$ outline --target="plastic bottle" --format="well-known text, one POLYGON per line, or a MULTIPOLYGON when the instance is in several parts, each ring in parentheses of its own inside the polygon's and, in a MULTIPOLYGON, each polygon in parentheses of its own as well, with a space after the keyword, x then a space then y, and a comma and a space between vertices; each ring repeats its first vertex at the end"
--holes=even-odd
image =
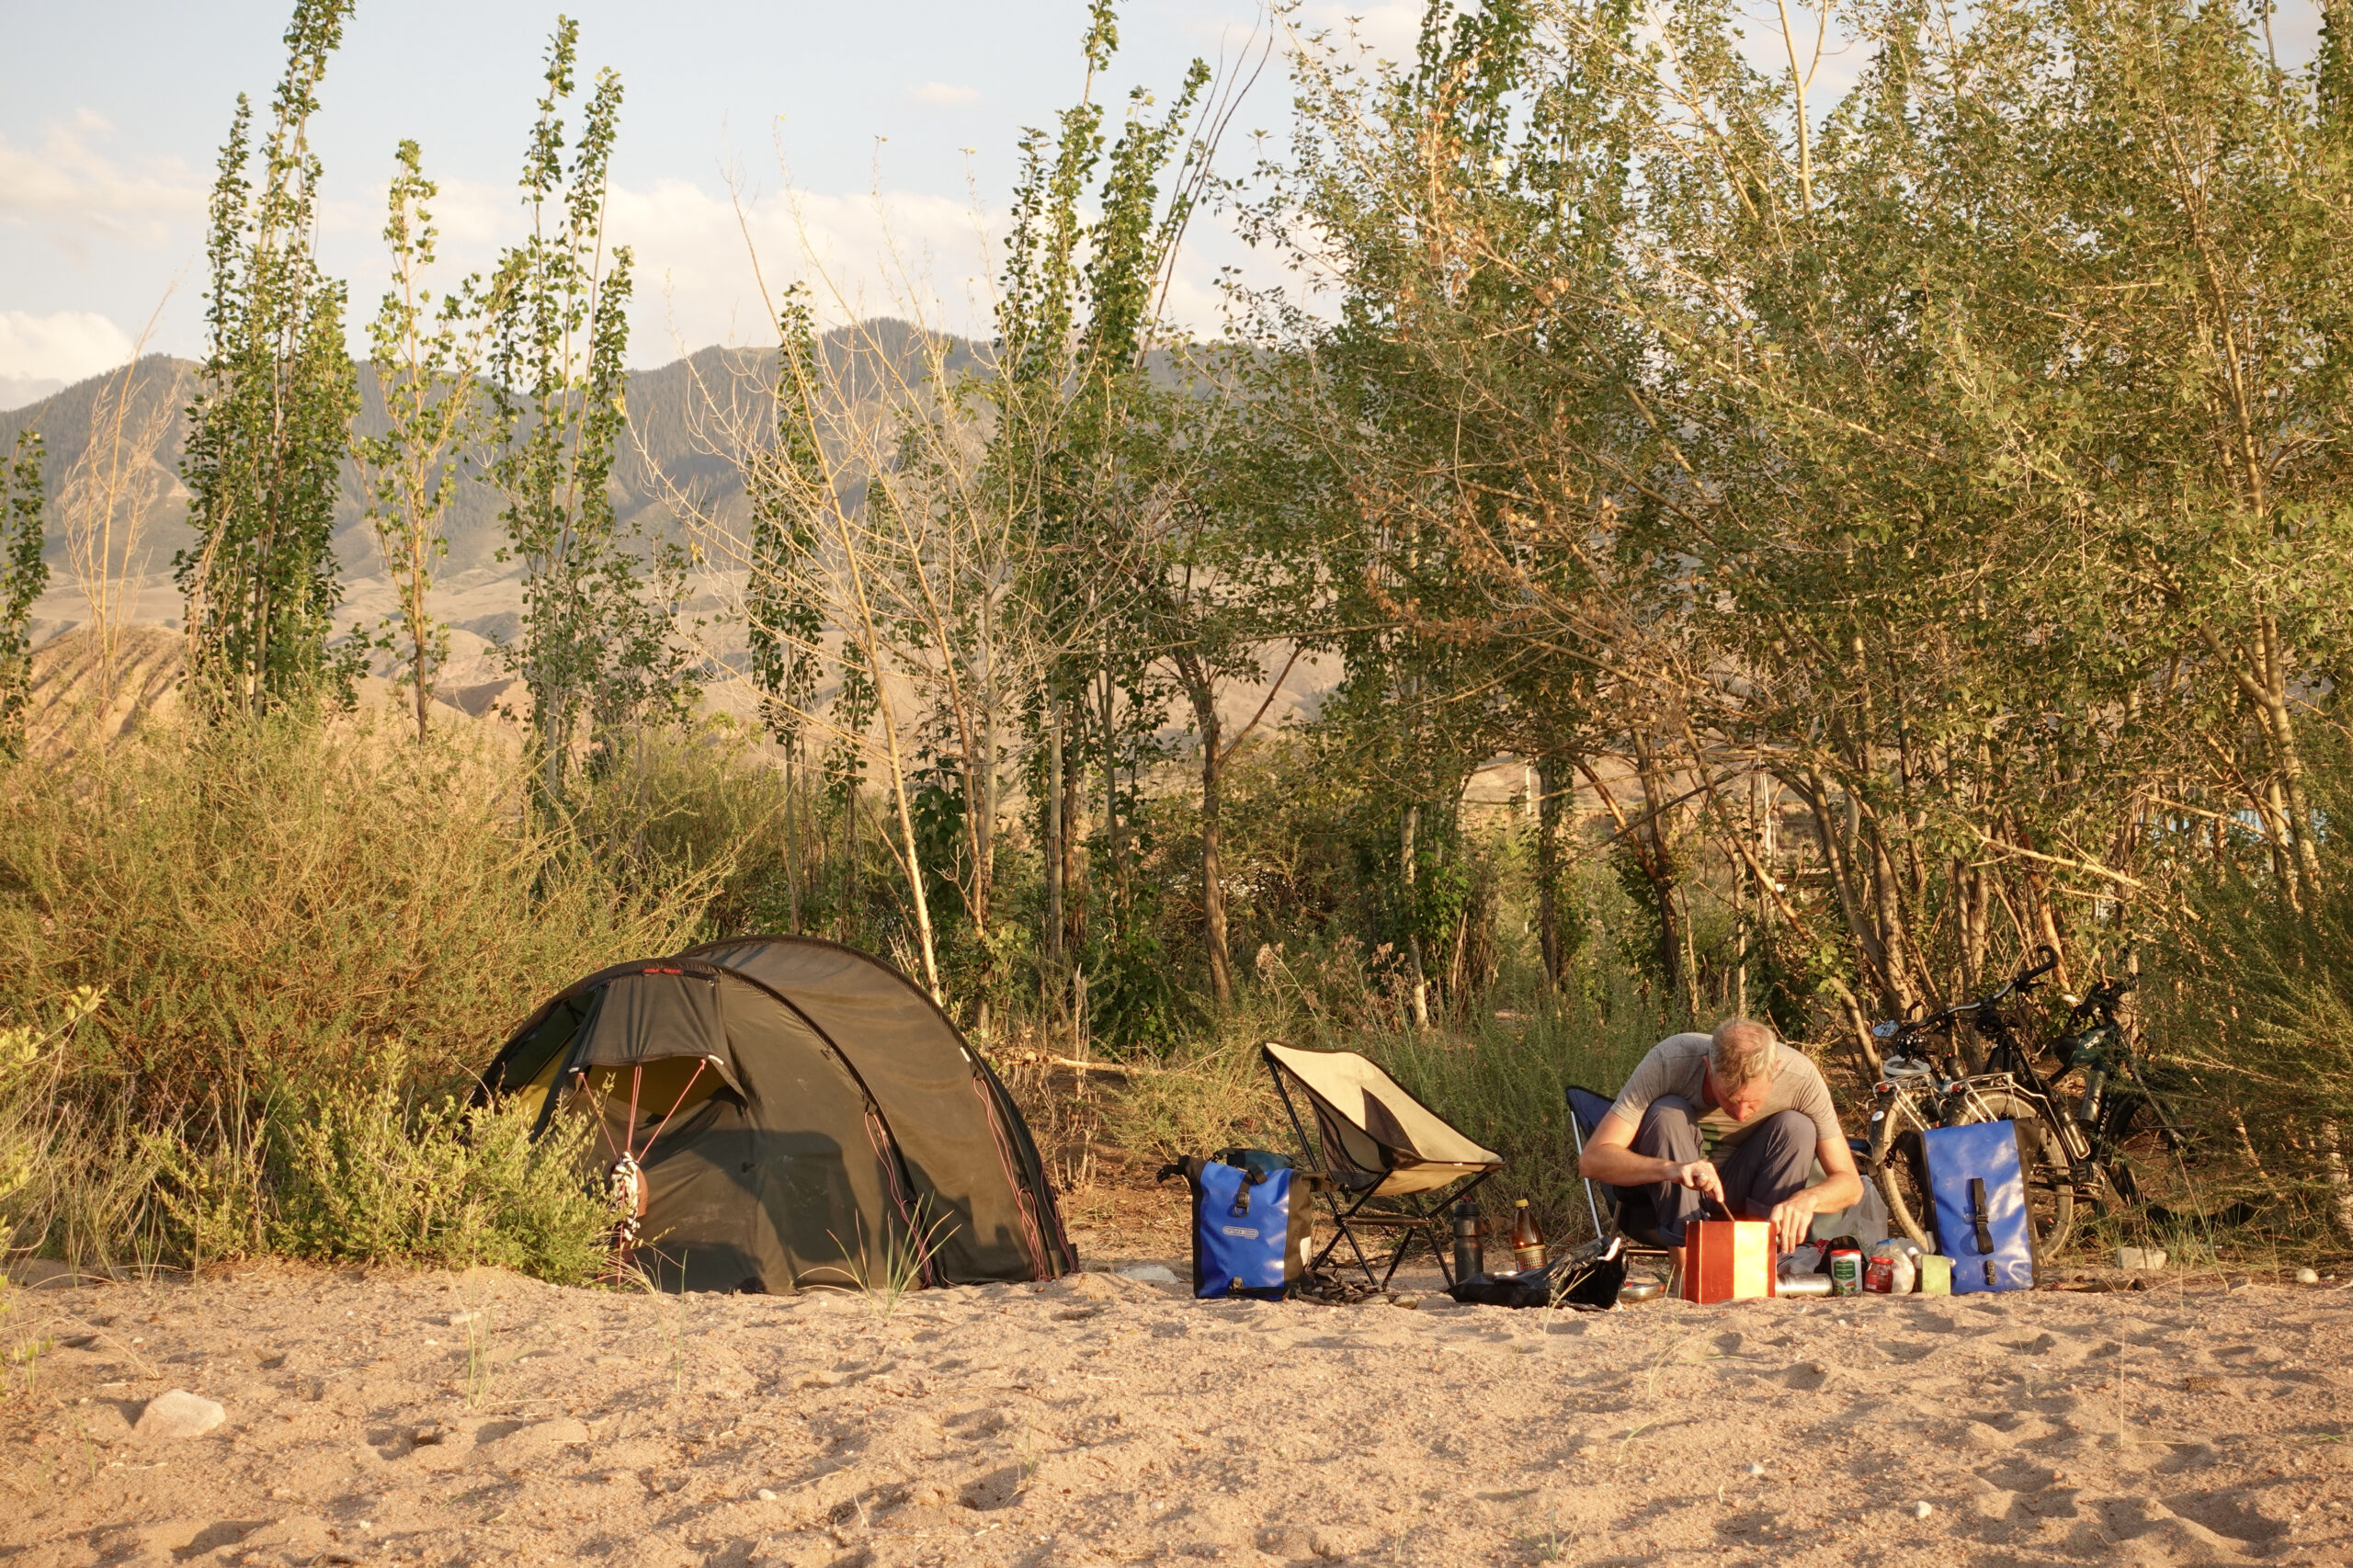
POLYGON ((1548 1261, 1548 1252, 1528 1200, 1522 1198, 1517 1201, 1513 1226, 1512 1244, 1517 1267, 1523 1272, 1543 1268, 1548 1261))

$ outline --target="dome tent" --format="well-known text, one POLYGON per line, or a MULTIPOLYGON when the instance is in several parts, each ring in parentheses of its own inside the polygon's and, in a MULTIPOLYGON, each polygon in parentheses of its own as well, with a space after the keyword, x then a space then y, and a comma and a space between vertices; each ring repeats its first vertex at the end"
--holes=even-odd
POLYGON ((847 947, 815 938, 759 937, 709 943, 671 958, 620 963, 584 978, 541 1006, 512 1033, 483 1076, 484 1093, 523 1097, 546 1129, 560 1111, 589 1115, 599 1126, 589 1153, 599 1172, 641 1183, 639 1261, 669 1289, 783 1291, 880 1278, 891 1259, 920 1256, 923 1284, 1051 1279, 1077 1267, 1035 1145, 1011 1096, 931 999, 891 967, 847 947))

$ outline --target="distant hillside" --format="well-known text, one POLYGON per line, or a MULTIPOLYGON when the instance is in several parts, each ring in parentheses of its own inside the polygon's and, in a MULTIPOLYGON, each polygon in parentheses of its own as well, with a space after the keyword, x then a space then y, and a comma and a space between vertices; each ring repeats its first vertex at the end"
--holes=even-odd
MULTIPOLYGON (((668 365, 630 375, 627 395, 631 425, 614 474, 616 510, 625 524, 642 524, 656 538, 676 531, 664 501, 665 483, 690 491, 723 514, 741 506, 741 480, 732 464, 701 449, 695 435, 710 392, 736 399, 744 415, 764 424, 773 418, 766 395, 773 361, 767 352, 711 347, 668 365)), ((153 584, 142 615, 150 619, 175 554, 193 539, 186 522, 188 496, 177 479, 196 366, 183 359, 153 355, 132 369, 132 426, 152 410, 168 415, 153 465, 154 498, 142 519, 140 558, 128 563, 131 574, 153 584)), ((121 370, 79 382, 24 407, 0 413, 0 450, 8 449, 26 427, 41 432, 48 449, 47 481, 53 500, 91 443, 93 414, 121 370)), ((914 376, 922 363, 915 327, 888 320, 827 333, 820 344, 829 377, 844 397, 861 403, 880 396, 892 376, 914 376)), ((471 575, 474 585, 512 576, 516 569, 494 559, 504 536, 496 517, 503 503, 488 483, 461 484, 449 517, 447 579, 471 575)), ((382 574, 377 547, 366 522, 357 477, 347 467, 334 534, 337 559, 347 580, 355 584, 382 574)), ((380 435, 386 426, 373 378, 363 362, 358 434, 380 435)), ((983 352, 968 340, 949 338, 949 363, 953 373, 984 372, 983 352)), ((54 574, 52 599, 67 589, 65 541, 53 524, 47 553, 54 574)))

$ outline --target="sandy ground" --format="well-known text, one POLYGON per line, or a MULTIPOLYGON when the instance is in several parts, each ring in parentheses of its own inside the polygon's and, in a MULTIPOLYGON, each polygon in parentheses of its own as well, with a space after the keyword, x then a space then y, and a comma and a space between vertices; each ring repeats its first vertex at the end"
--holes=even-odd
POLYGON ((51 1343, 0 1400, 0 1562, 17 1568, 127 1562, 1063 1565, 1165 1562, 1458 1564, 1707 1562, 2353 1562, 2353 1373, 2348 1373, 2347 1295, 2325 1288, 2162 1285, 2149 1293, 1640 1305, 1609 1314, 1194 1302, 1176 1289, 1089 1272, 1046 1287, 980 1287, 909 1296, 886 1316, 865 1298, 653 1297, 554 1288, 501 1274, 368 1275, 273 1268, 180 1283, 18 1290, 0 1336, 51 1343), (228 1419, 208 1436, 147 1442, 131 1431, 148 1400, 176 1387, 221 1402, 228 1419))

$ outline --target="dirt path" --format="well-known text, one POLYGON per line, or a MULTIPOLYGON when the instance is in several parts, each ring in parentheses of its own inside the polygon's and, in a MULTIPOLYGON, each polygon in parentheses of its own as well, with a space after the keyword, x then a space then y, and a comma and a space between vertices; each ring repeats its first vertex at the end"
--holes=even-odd
POLYGON ((0 1404, 0 1564, 33 1568, 127 1562, 907 1565, 1343 1562, 1438 1567, 1540 1562, 2344 1562, 2353 1559, 2353 1402, 2345 1293, 2293 1289, 1634 1307, 1610 1315, 1192 1303, 1182 1291, 1090 1273, 1047 1287, 984 1287, 911 1296, 886 1320, 860 1298, 654 1298, 556 1289, 502 1275, 355 1276, 273 1270, 178 1285, 19 1290, 5 1334, 55 1340, 0 1404), (227 1421, 207 1436, 145 1442, 131 1428, 150 1398, 178 1387, 221 1403, 227 1421))

